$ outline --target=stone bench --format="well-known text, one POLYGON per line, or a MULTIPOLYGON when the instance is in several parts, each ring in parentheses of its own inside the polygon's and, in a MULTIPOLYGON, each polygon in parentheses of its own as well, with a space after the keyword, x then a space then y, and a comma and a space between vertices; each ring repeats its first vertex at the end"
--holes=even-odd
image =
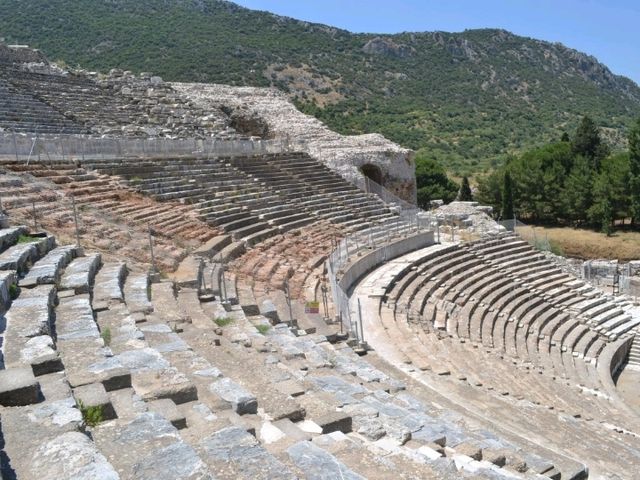
POLYGON ((6 330, 4 336, 4 361, 7 366, 18 366, 33 365, 35 370, 39 370, 38 365, 44 362, 43 368, 46 369, 45 365, 52 360, 51 355, 55 356, 50 337, 52 333, 52 313, 56 292, 54 286, 44 285, 22 291, 19 297, 15 299, 6 314, 6 330))
POLYGON ((94 310, 101 310, 109 307, 111 304, 124 302, 123 286, 127 273, 126 263, 121 262, 109 263, 104 264, 95 277, 95 282, 93 292, 92 303, 94 310))
POLYGON ((92 430, 94 440, 101 453, 108 457, 122 478, 158 479, 163 478, 179 480, 192 480, 196 478, 213 478, 212 474, 194 449, 182 440, 178 431, 168 420, 154 412, 143 412, 131 419, 104 422, 92 430))
POLYGON ((3 251, 10 246, 14 245, 18 240, 19 236, 27 233, 27 227, 23 226, 19 226, 15 227, 0 229, 0 251, 3 251))
POLYGON ((147 273, 130 273, 126 280, 124 289, 125 301, 130 313, 151 313, 153 310, 153 306, 149 298, 150 289, 149 276, 147 273))
POLYGON ((68 265, 77 254, 77 247, 73 246, 58 247, 51 251, 45 256, 36 262, 29 271, 19 282, 20 287, 30 288, 37 285, 44 284, 52 284, 57 283, 60 278, 62 270, 68 265))
POLYGON ((209 466, 213 472, 224 472, 231 478, 246 480, 269 480, 273 479, 282 480, 292 480, 297 478, 288 467, 271 454, 260 445, 254 436, 242 428, 233 426, 218 431, 202 440, 198 446, 198 450, 202 453, 202 457, 209 466))
POLYGON ((77 258, 70 263, 65 270, 60 281, 60 290, 73 290, 76 294, 85 293, 89 293, 93 284, 95 276, 102 262, 101 255, 97 253, 86 256, 77 258))

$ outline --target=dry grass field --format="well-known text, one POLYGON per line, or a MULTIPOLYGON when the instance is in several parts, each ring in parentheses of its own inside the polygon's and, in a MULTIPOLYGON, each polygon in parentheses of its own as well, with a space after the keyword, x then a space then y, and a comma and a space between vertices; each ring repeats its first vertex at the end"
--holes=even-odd
POLYGON ((519 234, 533 243, 544 244, 548 242, 553 252, 569 257, 587 259, 606 258, 624 261, 640 259, 640 232, 634 232, 620 231, 609 237, 604 234, 589 230, 569 228, 558 228, 530 227, 517 228, 519 234))

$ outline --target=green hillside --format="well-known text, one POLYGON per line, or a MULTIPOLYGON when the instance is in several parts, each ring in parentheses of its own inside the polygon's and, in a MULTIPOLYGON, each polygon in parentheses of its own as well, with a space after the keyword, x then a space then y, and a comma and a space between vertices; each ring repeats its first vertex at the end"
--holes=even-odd
POLYGON ((318 117, 335 130, 345 133, 379 132, 409 148, 426 150, 427 156, 436 158, 457 174, 478 172, 502 162, 506 155, 559 138, 563 131, 573 131, 584 113, 605 128, 603 134, 615 148, 623 145, 624 132, 634 117, 640 116, 640 88, 628 79, 614 75, 596 59, 557 44, 517 36, 502 30, 475 30, 458 33, 431 32, 390 35, 359 34, 243 8, 228 2, 212 0, 13 0, 0 0, 0 36, 10 43, 28 44, 43 50, 52 59, 83 68, 106 71, 113 67, 158 73, 166 80, 226 83, 240 85, 275 86, 290 93, 303 110, 318 117))

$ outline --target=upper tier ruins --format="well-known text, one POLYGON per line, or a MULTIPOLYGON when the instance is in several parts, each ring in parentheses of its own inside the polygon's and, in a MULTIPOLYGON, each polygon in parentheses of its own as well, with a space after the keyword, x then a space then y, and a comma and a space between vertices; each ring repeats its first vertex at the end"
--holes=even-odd
POLYGON ((416 202, 413 153, 376 134, 346 136, 333 132, 319 121, 298 111, 285 95, 274 89, 236 87, 220 85, 168 83, 149 73, 134 74, 115 69, 106 74, 80 70, 68 71, 48 62, 40 52, 26 48, 2 45, 0 51, 0 131, 48 134, 82 134, 114 137, 224 139, 248 138, 278 140, 300 151, 305 151, 351 181, 361 180, 362 172, 406 201, 416 202))

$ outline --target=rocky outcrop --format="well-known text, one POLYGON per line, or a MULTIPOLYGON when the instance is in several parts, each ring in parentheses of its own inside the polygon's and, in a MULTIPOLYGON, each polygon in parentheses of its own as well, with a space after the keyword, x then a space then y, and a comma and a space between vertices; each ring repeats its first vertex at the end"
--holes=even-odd
POLYGON ((260 125, 256 119, 261 119, 267 125, 253 131, 262 132, 269 138, 281 139, 289 143, 290 148, 306 152, 323 162, 346 178, 353 181, 362 177, 360 169, 365 165, 375 165, 381 170, 383 186, 405 200, 415 202, 416 189, 415 182, 415 167, 412 151, 401 147, 378 134, 371 134, 352 136, 345 136, 332 131, 320 121, 297 110, 284 93, 269 88, 237 87, 214 84, 198 84, 172 83, 173 88, 205 111, 219 109, 230 112, 232 117, 242 117, 246 125, 253 126, 260 125))
POLYGON ((403 58, 410 56, 413 53, 414 49, 404 44, 399 44, 388 38, 380 37, 375 37, 364 45, 362 49, 364 53, 389 56, 403 58))

